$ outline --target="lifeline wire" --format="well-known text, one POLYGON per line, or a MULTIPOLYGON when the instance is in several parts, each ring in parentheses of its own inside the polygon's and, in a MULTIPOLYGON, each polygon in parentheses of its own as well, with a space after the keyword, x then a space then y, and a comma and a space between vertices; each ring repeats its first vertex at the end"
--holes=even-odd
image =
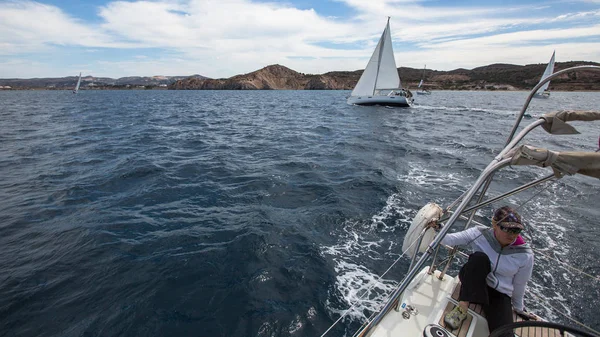
POLYGON ((582 270, 571 266, 564 262, 559 260, 560 259, 555 258, 543 253, 542 251, 536 248, 532 249, 541 255, 542 255, 559 263, 560 264, 562 264, 561 268, 567 269, 571 269, 573 271, 579 272, 579 273, 589 277, 595 280, 596 281, 600 281, 600 276, 595 276, 586 272, 582 270))

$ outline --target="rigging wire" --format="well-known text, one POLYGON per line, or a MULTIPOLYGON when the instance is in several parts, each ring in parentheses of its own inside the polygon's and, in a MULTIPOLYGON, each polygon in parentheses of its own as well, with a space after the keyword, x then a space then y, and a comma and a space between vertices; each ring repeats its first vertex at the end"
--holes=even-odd
POLYGON ((577 272, 583 275, 587 276, 596 281, 600 281, 600 276, 596 276, 588 273, 580 269, 574 267, 554 257, 548 255, 544 253, 539 249, 535 248, 532 249, 537 253, 549 259, 553 260, 557 262, 562 265, 560 267, 566 270, 569 270, 577 272))

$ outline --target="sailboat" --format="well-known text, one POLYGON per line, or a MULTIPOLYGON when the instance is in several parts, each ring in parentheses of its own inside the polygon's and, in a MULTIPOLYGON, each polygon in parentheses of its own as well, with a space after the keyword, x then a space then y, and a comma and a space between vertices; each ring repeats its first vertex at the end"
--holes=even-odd
POLYGON ((80 72, 78 80, 76 85, 72 92, 74 93, 72 94, 77 94, 80 86, 81 80, 81 72, 80 72))
POLYGON ((418 85, 418 88, 421 90, 417 90, 417 94, 420 95, 430 95, 431 93, 432 92, 428 90, 423 87, 422 86, 424 81, 424 77, 426 68, 426 65, 425 65, 423 70, 421 79, 418 85))
POLYGON ((348 104, 363 105, 378 105, 391 106, 410 107, 414 101, 412 93, 408 90, 402 88, 400 79, 394 58, 389 21, 388 17, 387 23, 382 35, 366 67, 347 101, 348 104))
MULTIPOLYGON (((550 60, 540 80, 540 82, 541 82, 548 77, 554 72, 555 55, 555 51, 554 51, 550 60)), ((548 81, 541 87, 539 89, 534 96, 534 97, 539 98, 547 98, 551 95, 548 89, 550 82, 551 81, 548 81)))
MULTIPOLYGON (((485 207, 507 199, 521 207, 533 198, 528 195, 519 197, 519 193, 527 191, 539 197, 548 184, 568 176, 579 175, 600 179, 600 153, 588 151, 554 151, 524 143, 527 137, 533 130, 542 128, 549 133, 549 137, 569 135, 580 133, 568 122, 600 122, 600 111, 587 111, 565 110, 547 113, 528 125, 520 128, 520 124, 535 93, 531 91, 516 119, 503 148, 480 173, 473 184, 460 196, 444 208, 432 203, 426 204, 415 216, 404 239, 402 253, 394 264, 404 256, 410 258, 410 267, 393 289, 378 306, 378 311, 373 314, 353 336, 360 337, 416 336, 431 337, 498 337, 507 335, 521 337, 548 336, 572 336, 599 337, 600 333, 567 316, 573 323, 567 324, 545 321, 541 316, 523 312, 525 319, 513 312, 513 323, 502 325, 490 333, 486 316, 480 305, 471 303, 467 311, 467 318, 456 327, 450 327, 445 322, 444 316, 458 304, 462 281, 452 271, 457 269, 456 261, 458 256, 467 257, 458 247, 443 246, 442 241, 451 229, 463 230, 472 226, 487 226, 478 220, 479 214, 485 207), (530 181, 508 191, 499 180, 515 174, 513 167, 518 165, 522 167, 519 171, 532 170, 524 177, 534 177, 530 181), (511 170, 510 175, 506 175, 506 170, 511 170), (501 190, 491 192, 492 188, 501 190), (537 192, 532 188, 541 188, 537 192)), ((556 72, 548 77, 547 81, 566 73, 582 70, 600 72, 600 66, 585 65, 573 67, 556 72)), ((543 308, 554 308, 551 304, 529 292, 543 308)), ((349 309, 333 325, 342 320, 349 309)), ((593 280, 598 281, 597 277, 588 274, 593 280)))

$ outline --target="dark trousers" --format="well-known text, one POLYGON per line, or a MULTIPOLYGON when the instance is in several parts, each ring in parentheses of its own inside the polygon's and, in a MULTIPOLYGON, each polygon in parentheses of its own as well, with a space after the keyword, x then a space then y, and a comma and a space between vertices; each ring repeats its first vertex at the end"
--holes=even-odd
MULTIPOLYGON (((459 277, 462 284, 459 296, 459 301, 466 301, 472 303, 481 304, 487 319, 490 333, 500 326, 514 322, 513 321, 511 298, 505 294, 499 292, 488 286, 486 282, 486 277, 491 271, 491 264, 488 256, 482 252, 475 252, 469 256, 468 262, 462 267, 459 273, 459 277)), ((512 332, 506 334, 506 336, 512 336, 512 332)))

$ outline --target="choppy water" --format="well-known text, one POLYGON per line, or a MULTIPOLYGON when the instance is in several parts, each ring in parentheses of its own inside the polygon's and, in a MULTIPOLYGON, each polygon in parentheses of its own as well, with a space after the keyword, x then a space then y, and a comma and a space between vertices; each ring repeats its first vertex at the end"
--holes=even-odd
MULTIPOLYGON (((400 256, 401 243, 413 215, 429 200, 446 205, 460 195, 501 148, 527 92, 435 92, 430 96, 418 96, 414 109, 346 106, 347 91, 84 91, 75 96, 67 91, 0 91, 0 326, 0 336, 319 336, 400 256)), ((548 187, 510 198, 509 203, 522 206, 521 213, 531 225, 530 237, 535 247, 591 274, 600 275, 599 180, 585 177, 568 177, 548 187)), ((598 330, 600 325, 597 313, 600 282, 559 268, 557 263, 538 255, 530 289, 555 307, 598 330)), ((327 336, 350 335, 404 273, 409 263, 405 258, 373 289, 370 300, 361 300, 327 336)), ((528 142, 556 149, 595 151, 600 125, 577 123, 581 135, 552 137, 536 129, 528 142)), ((553 93, 551 99, 534 101, 529 112, 535 115, 557 108, 598 109, 600 93, 553 93)), ((550 173, 543 169, 510 168, 499 175, 503 183, 491 187, 495 193, 550 173)), ((547 317, 564 322, 563 318, 528 295, 525 303, 547 317)))

